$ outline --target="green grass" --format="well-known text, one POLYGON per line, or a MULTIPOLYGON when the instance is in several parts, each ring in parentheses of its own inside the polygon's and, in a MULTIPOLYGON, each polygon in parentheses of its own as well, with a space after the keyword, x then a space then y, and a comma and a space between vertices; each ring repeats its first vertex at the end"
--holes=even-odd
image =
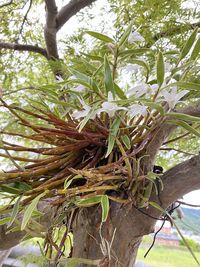
MULTIPOLYGON (((150 252, 147 257, 148 258, 144 259, 144 255, 148 249, 148 247, 146 248, 143 247, 139 249, 137 260, 143 261, 144 262, 154 267, 197 267, 198 265, 193 258, 190 253, 186 250, 179 249, 171 247, 170 248, 161 246, 155 246, 150 252)), ((198 260, 200 261, 200 252, 196 252, 195 254, 198 260)))

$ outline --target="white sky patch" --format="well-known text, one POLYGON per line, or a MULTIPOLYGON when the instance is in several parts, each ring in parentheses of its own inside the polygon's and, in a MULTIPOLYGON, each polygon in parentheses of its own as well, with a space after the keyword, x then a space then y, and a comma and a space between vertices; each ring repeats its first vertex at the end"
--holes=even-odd
POLYGON ((185 195, 184 194, 183 200, 184 202, 195 205, 200 205, 200 190, 196 190, 194 191, 193 191, 185 195))

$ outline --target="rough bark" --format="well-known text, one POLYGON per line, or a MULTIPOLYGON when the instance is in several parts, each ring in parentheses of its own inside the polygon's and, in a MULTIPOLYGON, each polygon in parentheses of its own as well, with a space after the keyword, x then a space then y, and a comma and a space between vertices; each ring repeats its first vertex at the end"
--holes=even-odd
MULTIPOLYGON (((143 236, 153 232, 154 227, 156 220, 151 217, 159 218, 161 211, 150 205, 148 209, 144 209, 141 211, 137 210, 132 204, 122 205, 115 203, 111 203, 110 212, 108 220, 104 225, 102 229, 102 236, 109 242, 111 241, 115 227, 116 229, 113 244, 111 248, 111 259, 110 266, 119 266, 130 267, 134 266, 138 248, 143 236), (146 215, 142 213, 143 211, 146 215)), ((160 197, 159 201, 157 195, 152 195, 152 201, 158 202, 158 205, 161 199, 163 209, 165 209, 179 198, 192 190, 199 189, 200 187, 200 156, 198 155, 172 168, 163 175, 162 179, 164 186, 163 192, 160 192, 160 197)), ((92 208, 80 212, 75 223, 73 228, 74 234, 74 245, 73 256, 92 259, 103 259, 105 255, 103 255, 100 249, 101 240, 100 235, 100 222, 101 218, 99 210, 92 208)), ((79 267, 85 267, 85 264, 80 264, 79 267)))
MULTIPOLYGON (((156 131, 153 138, 151 140, 148 145, 145 149, 145 155, 147 155, 142 161, 142 165, 144 170, 146 172, 150 171, 156 159, 156 157, 160 148, 170 135, 177 127, 176 125, 169 124, 165 121, 156 131)), ((179 109, 176 112, 181 113, 193 116, 200 117, 200 104, 194 104, 196 105, 189 106, 185 108, 179 109)), ((144 154, 144 151, 141 152, 144 154)))
MULTIPOLYGON (((74 239, 73 257, 92 259, 100 259, 102 263, 106 261, 105 259, 109 260, 109 265, 104 266, 118 267, 122 266, 127 267, 133 267, 136 259, 137 251, 143 236, 153 231, 153 227, 155 223, 154 219, 147 220, 145 216, 131 205, 132 204, 123 206, 113 202, 111 204, 109 216, 105 224, 103 224, 101 230, 101 209, 93 208, 82 210, 78 215, 73 227, 74 239), (100 247, 102 240, 107 241, 110 246, 111 244, 110 252, 110 260, 109 257, 109 249, 103 253, 100 247), (113 242, 111 246, 112 240, 113 238, 113 242)), ((87 265, 79 264, 78 267, 84 267, 87 265)))

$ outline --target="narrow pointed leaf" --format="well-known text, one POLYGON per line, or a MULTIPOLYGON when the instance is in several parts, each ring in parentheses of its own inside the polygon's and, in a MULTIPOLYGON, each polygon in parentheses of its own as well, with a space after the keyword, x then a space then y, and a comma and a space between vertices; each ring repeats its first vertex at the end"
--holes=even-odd
POLYGON ((83 119, 79 125, 79 130, 78 130, 80 133, 90 119, 94 117, 96 113, 97 108, 99 105, 97 102, 90 111, 88 115, 83 119))
POLYGON ((132 30, 133 24, 133 22, 131 22, 128 26, 121 38, 118 44, 119 47, 123 45, 128 38, 132 30))
POLYGON ((109 212, 109 199, 107 195, 103 195, 105 196, 102 196, 101 200, 102 212, 102 222, 105 222, 107 219, 109 212))
POLYGON ((187 123, 183 121, 170 121, 172 120, 168 121, 172 124, 174 124, 182 127, 188 131, 189 132, 193 134, 198 137, 200 137, 200 132, 195 129, 187 123))
POLYGON ((169 88, 173 86, 177 86, 181 88, 193 91, 200 91, 200 83, 196 83, 184 82, 181 81, 179 82, 172 83, 164 87, 163 89, 165 88, 169 88))
POLYGON ((107 93, 110 91, 114 94, 112 95, 115 95, 114 89, 114 85, 112 76, 112 72, 110 66, 106 55, 105 54, 104 61, 104 78, 105 86, 107 93))
POLYGON ((192 33, 186 42, 180 54, 180 56, 179 60, 182 60, 189 52, 194 43, 198 30, 198 28, 196 28, 192 33))
POLYGON ((86 33, 93 37, 106 43, 113 43, 114 41, 113 39, 108 36, 97 32, 91 31, 87 31, 84 33, 86 33))
POLYGON ((163 84, 164 78, 164 73, 165 75, 164 68, 164 60, 162 52, 160 52, 158 53, 157 62, 156 70, 157 72, 157 82, 159 86, 160 88, 162 84, 163 84))
POLYGON ((116 118, 113 123, 110 129, 110 131, 108 139, 108 147, 107 152, 105 156, 106 157, 108 157, 111 152, 112 152, 115 142, 116 137, 119 129, 120 122, 120 118, 116 118))
POLYGON ((171 112, 167 113, 164 115, 171 117, 179 119, 184 121, 195 122, 200 122, 200 117, 193 116, 181 113, 171 112))
POLYGON ((184 237, 176 223, 172 216, 167 212, 168 217, 170 218, 173 223, 173 224, 175 227, 178 233, 182 239, 189 252, 190 252, 192 256, 198 265, 200 266, 200 263, 197 258, 192 249, 185 238, 184 237))
POLYGON ((95 205, 101 202, 102 196, 103 195, 99 195, 85 199, 82 199, 77 202, 76 205, 82 207, 88 207, 94 205, 95 205))
POLYGON ((85 74, 78 71, 72 68, 69 68, 69 70, 75 77, 76 75, 76 78, 84 81, 90 85, 91 85, 92 89, 96 92, 98 92, 98 88, 96 83, 95 80, 85 74))
POLYGON ((15 203, 14 207, 13 208, 10 220, 8 226, 9 227, 12 225, 15 220, 17 215, 19 211, 20 203, 20 199, 21 201, 22 196, 19 196, 16 202, 15 203))
POLYGON ((3 225, 9 223, 10 219, 10 217, 5 217, 7 218, 0 219, 0 225, 3 225))
POLYGON ((11 194, 19 194, 22 192, 17 188, 5 185, 1 185, 0 188, 0 192, 5 192, 11 194))
POLYGON ((121 137, 123 144, 127 147, 125 148, 130 149, 131 147, 131 142, 129 137, 127 136, 129 135, 124 135, 121 137))
POLYGON ((133 56, 143 54, 148 52, 152 52, 150 53, 154 52, 150 49, 148 48, 138 48, 136 49, 132 49, 121 51, 119 52, 119 56, 123 57, 124 56, 133 56))
POLYGON ((34 199, 33 199, 31 203, 25 210, 24 215, 21 226, 21 230, 24 230, 28 223, 31 218, 33 211, 36 209, 37 205, 41 198, 45 196, 47 192, 46 191, 44 192, 39 195, 34 199))
POLYGON ((115 83, 114 84, 114 89, 117 96, 121 99, 127 99, 127 98, 122 89, 115 83))
POLYGON ((200 53, 200 36, 196 43, 194 47, 190 58, 191 60, 195 60, 198 56, 200 53))

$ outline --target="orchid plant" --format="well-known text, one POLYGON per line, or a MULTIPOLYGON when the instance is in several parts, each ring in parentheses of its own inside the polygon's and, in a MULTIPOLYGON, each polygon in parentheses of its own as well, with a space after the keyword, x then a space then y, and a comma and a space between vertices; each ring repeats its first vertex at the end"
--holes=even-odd
MULTIPOLYGON (((27 227, 33 212, 33 200, 35 207, 41 198, 56 197, 53 204, 59 206, 70 202, 77 207, 85 207, 100 203, 102 207, 102 222, 107 219, 109 208, 109 199, 123 203, 134 200, 138 207, 145 207, 149 205, 149 198, 155 184, 155 174, 143 172, 142 159, 147 156, 144 150, 154 137, 156 130, 164 122, 177 124, 194 134, 200 136, 199 132, 190 124, 191 120, 199 125, 199 118, 177 113, 175 108, 182 106, 194 93, 200 89, 200 84, 188 82, 187 73, 194 63, 200 47, 198 42, 193 46, 191 39, 195 40, 197 33, 196 28, 176 58, 172 53, 174 62, 169 69, 170 53, 167 54, 147 48, 142 47, 144 39, 139 32, 133 30, 131 23, 122 36, 117 42, 110 37, 99 33, 90 31, 86 32, 100 42, 100 48, 94 49, 90 54, 80 53, 67 69, 66 78, 58 77, 55 84, 39 87, 42 99, 39 107, 35 107, 34 111, 8 105, 0 93, 1 104, 18 119, 23 126, 34 132, 29 135, 13 133, 8 133, 12 136, 29 139, 35 142, 46 143, 46 147, 28 148, 21 146, 12 146, 14 150, 38 153, 40 157, 27 159, 5 155, 15 163, 15 159, 32 163, 25 166, 19 166, 15 164, 16 169, 0 174, 0 181, 13 184, 19 180, 26 184, 22 189, 10 188, 8 190, 17 192, 18 200, 14 217, 9 219, 10 225, 13 223, 20 206, 24 206, 29 204, 28 213, 24 213, 21 230, 27 227), (119 70, 123 68, 132 74, 127 88, 118 85, 127 79, 126 75, 122 76, 119 70), (127 198, 117 198, 108 192, 124 190, 129 194, 127 198), (42 121, 44 125, 34 123, 26 116, 42 121), (155 78, 151 78, 155 71, 155 78), (21 199, 22 193, 25 198, 21 199)), ((9 134, 3 130, 1 134, 9 134)))

